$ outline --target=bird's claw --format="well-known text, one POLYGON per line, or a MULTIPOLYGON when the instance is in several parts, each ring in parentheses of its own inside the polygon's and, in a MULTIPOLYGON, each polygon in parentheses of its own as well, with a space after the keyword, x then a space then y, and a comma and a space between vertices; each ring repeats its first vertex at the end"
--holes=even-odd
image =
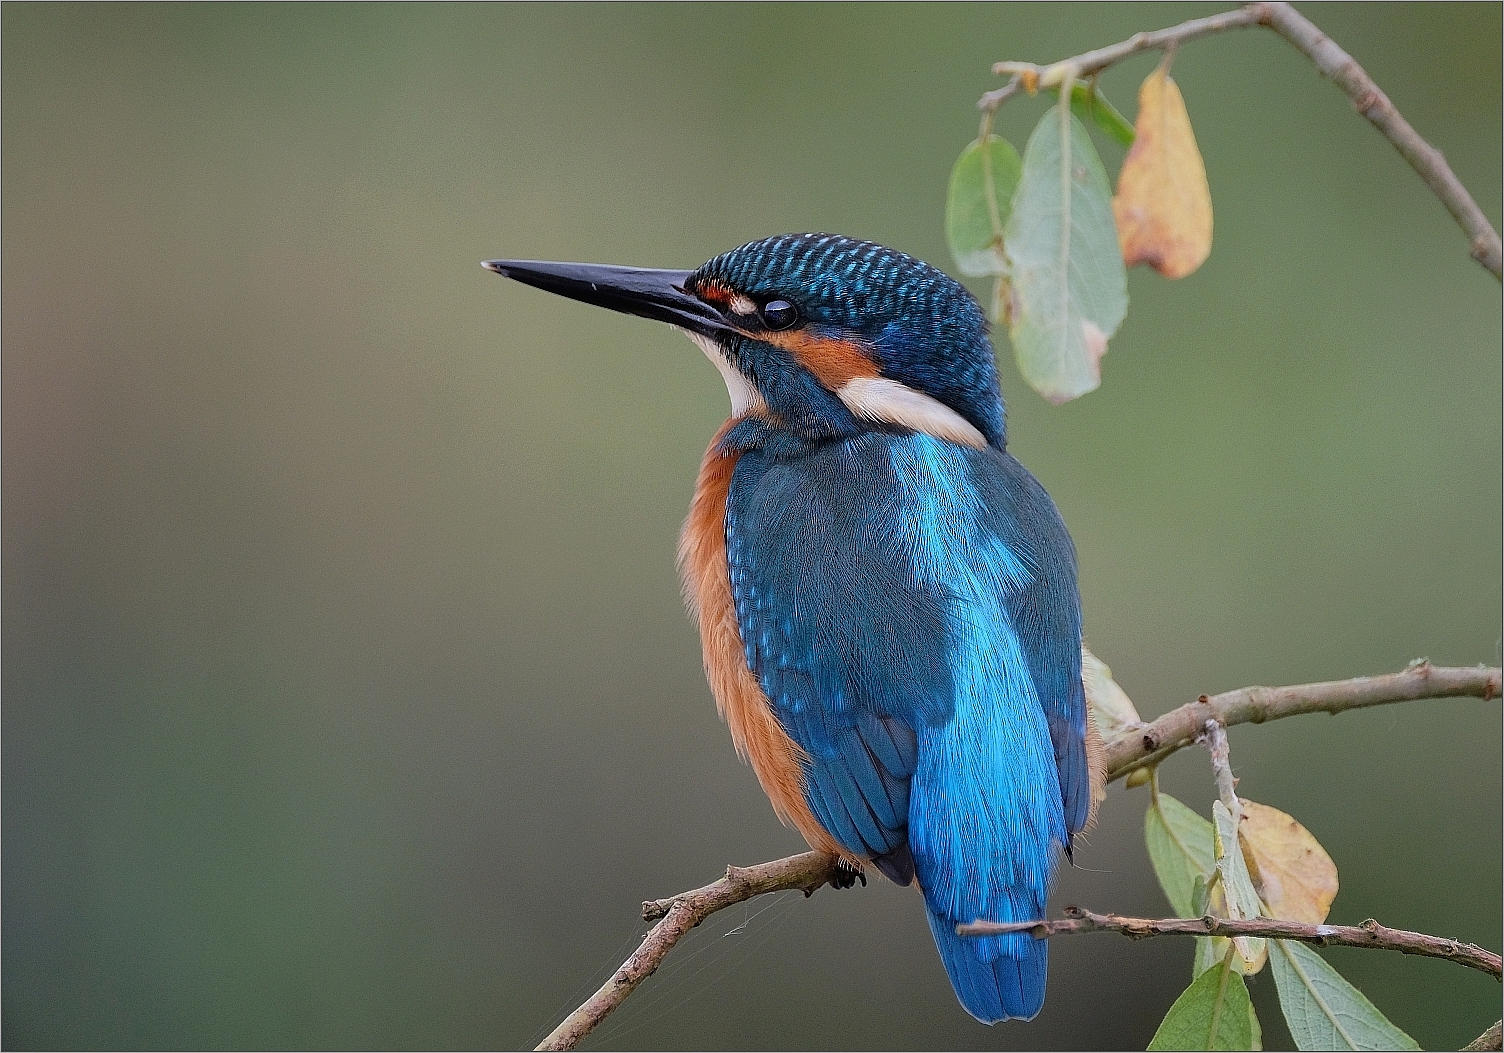
POLYGON ((838 889, 846 889, 854 887, 858 881, 866 888, 867 882, 863 869, 858 865, 853 864, 844 859, 838 859, 835 868, 835 873, 830 880, 832 887, 838 889))

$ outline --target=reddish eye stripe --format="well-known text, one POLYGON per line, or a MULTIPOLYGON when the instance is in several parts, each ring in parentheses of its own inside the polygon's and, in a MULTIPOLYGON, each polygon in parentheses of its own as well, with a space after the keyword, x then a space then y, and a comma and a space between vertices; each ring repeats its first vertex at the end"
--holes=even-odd
POLYGON ((729 287, 720 282, 713 280, 702 280, 694 285, 689 291, 702 300, 724 310, 729 306, 735 294, 729 287))

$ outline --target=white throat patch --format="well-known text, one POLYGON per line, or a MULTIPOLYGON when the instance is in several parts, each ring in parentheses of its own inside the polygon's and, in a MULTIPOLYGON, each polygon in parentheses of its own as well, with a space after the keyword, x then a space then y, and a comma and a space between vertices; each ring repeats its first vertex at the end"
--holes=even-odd
MULTIPOLYGON (((855 377, 845 384, 835 393, 854 415, 865 420, 895 424, 951 442, 980 449, 989 443, 976 427, 941 402, 900 382, 885 377, 855 377)), ((746 377, 733 366, 712 338, 681 329, 718 369, 726 385, 731 403, 733 417, 740 418, 753 411, 766 412, 766 405, 761 395, 746 377)))
POLYGON ((731 403, 733 417, 741 418, 754 410, 765 410, 765 404, 759 392, 727 359, 717 343, 712 338, 681 329, 689 339, 699 347, 720 373, 727 388, 731 403))

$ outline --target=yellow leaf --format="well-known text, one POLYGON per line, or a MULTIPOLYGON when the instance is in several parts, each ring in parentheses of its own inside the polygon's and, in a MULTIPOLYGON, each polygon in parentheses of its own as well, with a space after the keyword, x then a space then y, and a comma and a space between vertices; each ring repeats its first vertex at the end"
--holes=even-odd
POLYGON ((1146 263, 1168 278, 1180 278, 1194 272, 1209 255, 1212 237, 1212 205, 1206 174, 1181 93, 1163 67, 1157 68, 1141 85, 1134 143, 1124 160, 1113 205, 1122 253, 1127 266, 1146 263))
POLYGON ((1243 803, 1244 816, 1239 837, 1245 862, 1264 906, 1271 917, 1317 925, 1324 921, 1338 890, 1337 867, 1320 844, 1301 824, 1282 811, 1245 799, 1243 803))

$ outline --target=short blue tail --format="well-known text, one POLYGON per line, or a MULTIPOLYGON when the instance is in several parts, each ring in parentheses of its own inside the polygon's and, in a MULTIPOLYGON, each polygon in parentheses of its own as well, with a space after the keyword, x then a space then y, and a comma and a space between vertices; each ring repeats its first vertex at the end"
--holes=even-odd
POLYGON ((1009 1019, 1032 1019, 1042 1009, 1046 987, 1048 942, 1030 937, 960 937, 954 931, 956 923, 939 916, 931 908, 927 913, 936 944, 958 999, 969 1013, 981 1022, 990 1024, 1009 1019))

